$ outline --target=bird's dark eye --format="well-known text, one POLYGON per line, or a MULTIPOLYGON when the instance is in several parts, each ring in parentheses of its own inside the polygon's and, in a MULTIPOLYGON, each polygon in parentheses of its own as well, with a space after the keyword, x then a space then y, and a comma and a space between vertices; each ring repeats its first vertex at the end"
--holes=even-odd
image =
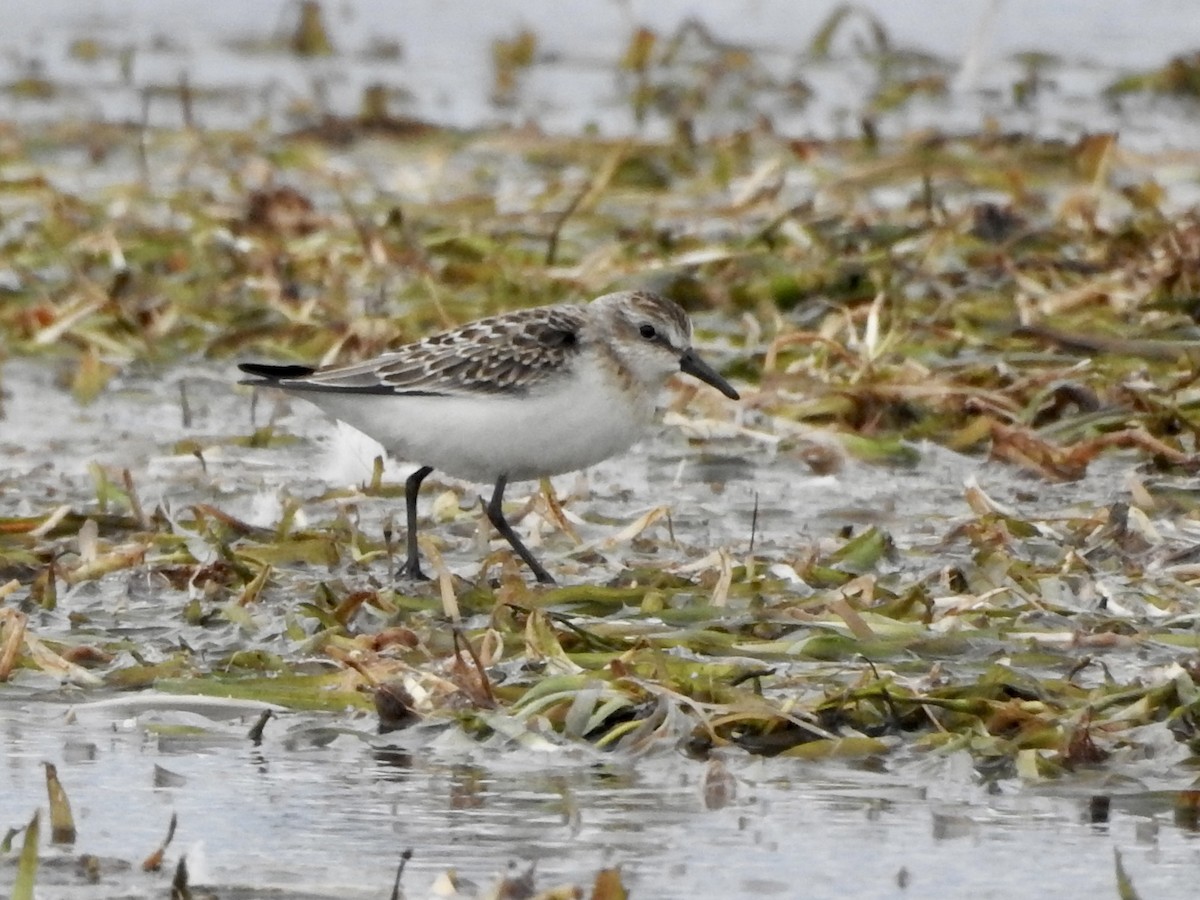
POLYGON ((657 331, 651 324, 642 324, 639 329, 639 332, 642 337, 647 340, 654 340, 657 336, 657 331))

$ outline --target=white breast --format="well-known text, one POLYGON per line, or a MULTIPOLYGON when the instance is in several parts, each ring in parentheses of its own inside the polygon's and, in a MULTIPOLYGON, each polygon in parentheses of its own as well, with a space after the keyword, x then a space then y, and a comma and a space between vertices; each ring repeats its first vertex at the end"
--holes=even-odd
POLYGON ((590 357, 582 357, 561 377, 520 398, 495 395, 436 397, 325 393, 312 392, 301 395, 333 416, 375 438, 397 459, 429 466, 466 481, 493 482, 503 474, 511 481, 539 478, 585 468, 629 448, 643 435, 653 418, 654 397, 647 392, 626 390, 609 370, 590 357))

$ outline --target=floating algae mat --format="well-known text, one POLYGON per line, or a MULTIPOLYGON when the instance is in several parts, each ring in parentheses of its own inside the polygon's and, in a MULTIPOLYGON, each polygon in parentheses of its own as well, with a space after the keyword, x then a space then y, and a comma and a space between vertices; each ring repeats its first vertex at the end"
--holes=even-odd
MULTIPOLYGON (((1058 141, 998 132, 800 140, 764 127, 703 139, 666 100, 669 41, 641 32, 621 64, 645 116, 678 117, 664 140, 554 137, 528 131, 380 127, 380 111, 288 133, 53 124, 0 130, 0 732, 1 886, 15 896, 380 896, 398 884, 407 896, 868 896, 1180 895, 1190 883, 1200 806, 1192 775, 1200 745, 1198 298, 1200 219, 1187 206, 1200 156, 1132 153, 1114 133, 1058 141), (510 487, 505 514, 561 585, 538 586, 487 525, 476 486, 431 475, 419 508, 431 582, 395 581, 405 550, 404 481, 413 469, 301 403, 235 386, 237 361, 350 362, 481 315, 639 286, 676 298, 696 321, 696 346, 743 395, 739 404, 680 380, 665 394, 661 428, 633 451, 580 474, 510 487)), ((538 43, 518 33, 494 48, 498 91, 520 91, 538 43)), ((290 52, 323 57, 340 51, 312 34, 290 52)), ((1169 82, 1150 75, 1120 84, 1121 97, 1169 82)), ((318 6, 301 4, 303 28, 320 25, 318 6)), ((884 124, 903 90, 875 109, 884 124)))

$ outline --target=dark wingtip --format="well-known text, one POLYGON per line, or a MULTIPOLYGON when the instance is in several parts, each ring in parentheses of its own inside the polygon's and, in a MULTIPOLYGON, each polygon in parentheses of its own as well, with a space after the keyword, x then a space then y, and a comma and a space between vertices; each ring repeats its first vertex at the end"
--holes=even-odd
POLYGON ((313 367, 298 365, 277 365, 253 363, 240 363, 237 368, 242 372, 270 382, 293 378, 300 378, 308 376, 316 372, 313 367))

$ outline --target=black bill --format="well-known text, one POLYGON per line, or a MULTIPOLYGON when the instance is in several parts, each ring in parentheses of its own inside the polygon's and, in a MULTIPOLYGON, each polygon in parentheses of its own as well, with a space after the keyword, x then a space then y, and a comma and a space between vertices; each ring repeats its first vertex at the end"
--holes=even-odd
POLYGON ((715 370, 698 356, 693 349, 689 348, 680 356, 680 368, 682 372, 689 374, 712 386, 731 399, 736 400, 740 399, 738 392, 715 370))

